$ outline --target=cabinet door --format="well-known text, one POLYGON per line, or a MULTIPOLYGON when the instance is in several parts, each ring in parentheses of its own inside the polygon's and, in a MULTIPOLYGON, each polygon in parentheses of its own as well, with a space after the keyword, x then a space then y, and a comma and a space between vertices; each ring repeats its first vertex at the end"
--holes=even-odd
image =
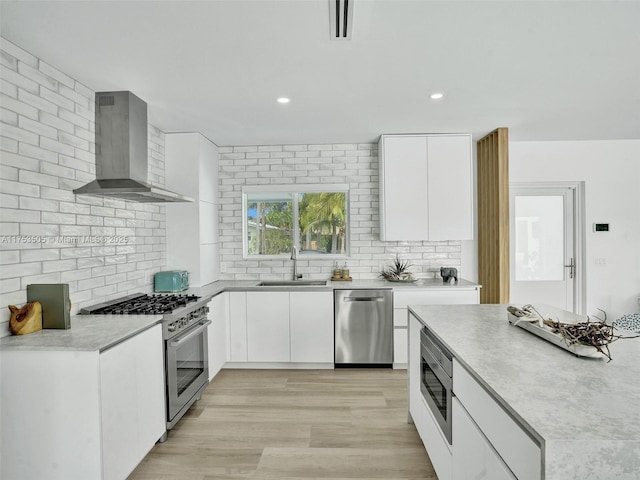
POLYGON ((409 337, 408 348, 409 346, 408 357, 409 410, 417 429, 420 421, 422 405, 422 397, 420 389, 421 364, 420 341, 420 334, 421 324, 411 313, 409 316, 409 328, 408 333, 409 337))
POLYGON ((454 396, 452 415, 453 420, 452 433, 454 439, 453 458, 453 480, 517 480, 511 472, 458 400, 454 396))
POLYGON ((157 325, 100 354, 100 367, 103 473, 103 479, 125 479, 150 450, 166 429, 165 397, 164 392, 164 362, 161 325, 157 325))
POLYGON ((429 226, 429 240, 473 240, 472 204, 473 200, 471 135, 458 135, 428 136, 427 147, 428 169, 428 180, 426 184, 429 226))
POLYGON ((320 363, 333 363, 334 355, 333 294, 329 292, 290 292, 290 329, 291 351, 291 362, 320 363))
POLYGON ((454 439, 453 452, 453 480, 482 480, 487 479, 487 475, 485 463, 485 444, 486 440, 462 406, 458 400, 454 396, 452 407, 452 438, 454 439))
POLYGON ((467 304, 479 304, 479 292, 477 288, 471 289, 454 288, 448 289, 435 289, 424 289, 398 290, 394 291, 394 310, 405 309, 409 305, 436 305, 440 304, 444 305, 467 304))
POLYGON ((383 136, 380 143, 380 218, 381 224, 380 235, 381 241, 392 241, 425 240, 429 239, 427 182, 427 137, 423 135, 404 135, 402 136, 383 136))
POLYGON ((108 480, 120 480, 127 477, 139 462, 139 435, 137 403, 137 381, 135 369, 136 355, 136 349, 134 340, 128 340, 106 351, 100 355, 100 371, 103 479, 108 480))
POLYGON ((208 316, 212 323, 209 327, 208 334, 209 375, 209 382, 214 378, 227 361, 227 313, 228 293, 222 293, 215 296, 209 304, 210 311, 208 316))
POLYGON ((290 362, 289 318, 289 292, 271 292, 247 292, 247 359, 251 362, 290 362))
POLYGON ((157 325, 133 338, 136 355, 135 372, 136 376, 138 424, 139 432, 139 457, 138 462, 149 452, 156 442, 166 431, 165 387, 164 366, 164 347, 162 337, 162 325, 157 325))
POLYGON ((229 359, 233 362, 247 362, 247 292, 229 292, 229 359))

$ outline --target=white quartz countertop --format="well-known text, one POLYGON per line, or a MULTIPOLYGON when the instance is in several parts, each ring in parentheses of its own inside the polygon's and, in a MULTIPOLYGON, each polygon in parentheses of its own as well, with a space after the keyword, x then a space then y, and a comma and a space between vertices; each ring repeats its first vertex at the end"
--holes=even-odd
MULTIPOLYGON (((640 479, 640 338, 619 340, 609 345, 613 361, 578 357, 520 328, 509 324, 505 305, 409 306, 410 310, 440 338, 457 359, 492 395, 510 413, 543 444, 547 479, 640 479)), ((540 306, 539 311, 543 316, 564 321, 577 316, 554 308, 540 306)))
MULTIPOLYGON (((74 315, 71 319, 71 328, 67 330, 49 329, 27 335, 0 337, 0 350, 68 350, 101 351, 121 342, 160 321, 162 315, 74 315)), ((274 286, 267 287, 257 286, 260 280, 226 281, 219 281, 200 287, 194 287, 178 294, 193 294, 201 296, 214 296, 226 291, 331 291, 335 289, 367 289, 371 288, 415 289, 423 288, 432 289, 468 289, 479 288, 478 284, 462 279, 454 284, 443 283, 442 279, 420 279, 414 283, 396 283, 383 280, 355 280, 347 282, 327 282, 326 286, 274 286)))
POLYGON ((427 279, 420 279, 416 282, 410 283, 389 282, 382 279, 370 279, 347 281, 327 281, 327 286, 258 286, 261 280, 219 281, 200 287, 194 287, 183 293, 202 295, 216 295, 225 291, 264 291, 268 290, 281 291, 325 291, 339 289, 382 289, 386 288, 396 290, 439 289, 473 289, 480 288, 479 284, 464 279, 452 284, 444 283, 441 278, 429 278, 427 279))
POLYGON ((25 335, 9 336, 0 339, 0 350, 47 350, 70 351, 103 351, 145 330, 158 323, 162 317, 161 315, 73 315, 71 319, 71 328, 66 330, 58 329, 47 329, 25 335))

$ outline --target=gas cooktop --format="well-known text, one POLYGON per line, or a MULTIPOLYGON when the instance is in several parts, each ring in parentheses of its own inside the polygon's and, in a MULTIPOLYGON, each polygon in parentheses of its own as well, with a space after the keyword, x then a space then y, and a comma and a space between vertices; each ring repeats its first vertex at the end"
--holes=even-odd
POLYGON ((176 310, 187 306, 193 302, 197 302, 201 297, 194 295, 156 294, 135 294, 105 303, 85 308, 81 310, 81 314, 115 314, 124 315, 128 314, 139 315, 164 314, 169 314, 176 310))

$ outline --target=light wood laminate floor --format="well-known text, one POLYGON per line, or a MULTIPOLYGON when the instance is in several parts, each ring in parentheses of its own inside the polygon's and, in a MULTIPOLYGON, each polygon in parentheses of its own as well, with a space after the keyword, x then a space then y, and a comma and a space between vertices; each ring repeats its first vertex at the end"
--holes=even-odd
POLYGON ((170 432, 166 442, 155 446, 129 478, 133 480, 188 480, 247 479, 269 480, 318 479, 347 480, 353 479, 438 480, 414 426, 407 423, 407 389, 406 370, 374 369, 338 369, 334 370, 222 370, 205 391, 202 397, 170 432))

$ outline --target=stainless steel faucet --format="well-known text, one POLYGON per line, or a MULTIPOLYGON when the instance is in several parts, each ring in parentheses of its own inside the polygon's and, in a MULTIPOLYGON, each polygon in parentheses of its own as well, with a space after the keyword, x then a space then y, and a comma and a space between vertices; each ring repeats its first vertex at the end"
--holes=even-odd
POLYGON ((295 281, 302 278, 302 274, 298 274, 297 269, 297 248, 295 245, 292 247, 291 256, 291 260, 293 260, 293 280, 295 281))

